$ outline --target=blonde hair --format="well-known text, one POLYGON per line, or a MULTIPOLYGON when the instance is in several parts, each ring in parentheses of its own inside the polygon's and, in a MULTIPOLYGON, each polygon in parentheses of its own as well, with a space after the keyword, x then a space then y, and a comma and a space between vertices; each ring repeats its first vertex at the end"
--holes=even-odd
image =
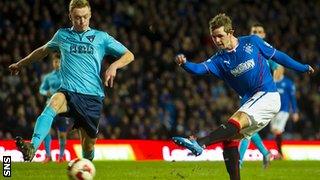
POLYGON ((210 33, 214 30, 223 26, 224 27, 224 31, 228 33, 232 32, 233 28, 232 27, 232 21, 230 17, 223 13, 221 13, 217 15, 209 21, 209 27, 210 33))
POLYGON ((71 0, 69 4, 69 12, 70 12, 75 8, 89 7, 90 10, 91 8, 88 0, 71 0))

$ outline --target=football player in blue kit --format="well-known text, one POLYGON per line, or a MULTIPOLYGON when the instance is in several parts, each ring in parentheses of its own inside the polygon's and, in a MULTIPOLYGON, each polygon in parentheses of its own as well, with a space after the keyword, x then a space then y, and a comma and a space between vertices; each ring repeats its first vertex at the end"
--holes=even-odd
MULTIPOLYGON (((254 133, 251 137, 245 138, 243 138, 240 142, 239 148, 240 162, 240 168, 242 167, 244 155, 250 144, 250 142, 251 140, 258 149, 263 156, 263 167, 266 168, 270 165, 271 154, 265 146, 259 134, 258 133, 254 133)), ((250 29, 250 34, 253 35, 255 34, 256 35, 263 39, 265 39, 266 35, 266 33, 263 26, 259 23, 256 23, 252 25, 250 29)), ((278 66, 278 64, 273 61, 269 59, 268 62, 268 64, 272 73, 278 66)))
POLYGON ((197 138, 193 136, 188 138, 180 137, 172 137, 173 141, 177 144, 187 148, 195 155, 201 155, 205 147, 215 143, 224 142, 223 153, 227 170, 231 179, 240 179, 238 146, 228 146, 233 140, 248 137, 265 127, 270 121, 280 110, 280 97, 267 64, 267 59, 271 59, 276 62, 294 70, 301 72, 313 73, 314 71, 310 65, 300 63, 294 60, 286 54, 276 49, 256 35, 242 36, 237 38, 233 35, 234 31, 230 17, 224 14, 219 14, 209 21, 209 23, 212 40, 219 50, 218 52, 207 60, 201 63, 191 63, 183 54, 179 54, 175 59, 176 63, 188 72, 197 75, 211 75, 224 81, 239 94, 244 103, 226 122, 206 136, 197 138))

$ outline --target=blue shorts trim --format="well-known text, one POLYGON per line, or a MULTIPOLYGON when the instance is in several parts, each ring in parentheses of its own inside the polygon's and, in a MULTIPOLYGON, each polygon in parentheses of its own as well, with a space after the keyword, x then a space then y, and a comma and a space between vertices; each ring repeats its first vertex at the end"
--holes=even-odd
POLYGON ((249 107, 249 108, 260 99, 265 95, 268 93, 266 92, 264 93, 252 103, 249 107))

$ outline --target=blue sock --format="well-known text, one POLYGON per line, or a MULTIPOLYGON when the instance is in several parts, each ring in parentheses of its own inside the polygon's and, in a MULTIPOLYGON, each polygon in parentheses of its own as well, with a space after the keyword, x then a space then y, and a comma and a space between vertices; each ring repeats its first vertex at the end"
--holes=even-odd
POLYGON ((64 138, 59 138, 59 142, 60 150, 59 158, 62 158, 64 155, 65 147, 66 143, 66 139, 64 138))
POLYGON ((47 157, 51 157, 51 141, 52 139, 50 133, 44 138, 44 142, 46 154, 47 157))
POLYGON ((269 152, 264 145, 262 140, 258 133, 254 133, 252 136, 251 140, 259 150, 262 154, 264 156, 266 156, 269 152))
POLYGON ((56 115, 56 113, 51 106, 46 106, 42 113, 37 119, 35 126, 34 131, 31 142, 36 150, 37 149, 38 149, 41 143, 45 137, 49 133, 52 123, 53 120, 56 115))
POLYGON ((83 150, 82 149, 82 154, 83 158, 84 158, 88 159, 92 161, 94 157, 94 149, 93 151, 89 151, 87 152, 83 150))
POLYGON ((240 141, 239 150, 239 154, 240 158, 239 156, 240 163, 242 163, 244 156, 244 155, 250 144, 250 140, 249 140, 245 138, 244 138, 240 141))

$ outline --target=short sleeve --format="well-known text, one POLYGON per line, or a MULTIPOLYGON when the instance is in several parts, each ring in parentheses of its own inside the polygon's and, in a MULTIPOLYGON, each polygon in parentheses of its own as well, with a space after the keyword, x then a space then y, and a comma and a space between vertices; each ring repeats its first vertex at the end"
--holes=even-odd
POLYGON ((54 35, 51 40, 47 42, 47 47, 52 50, 57 51, 59 50, 60 38, 59 39, 60 34, 60 30, 58 30, 54 35))
POLYGON ((105 48, 105 52, 106 54, 111 55, 117 57, 122 56, 127 50, 127 48, 111 36, 109 34, 105 33, 106 35, 105 44, 104 42, 105 48))
POLYGON ((256 35, 252 35, 252 39, 256 45, 262 53, 263 56, 267 59, 271 59, 274 55, 276 51, 276 49, 268 43, 266 42, 256 35))

